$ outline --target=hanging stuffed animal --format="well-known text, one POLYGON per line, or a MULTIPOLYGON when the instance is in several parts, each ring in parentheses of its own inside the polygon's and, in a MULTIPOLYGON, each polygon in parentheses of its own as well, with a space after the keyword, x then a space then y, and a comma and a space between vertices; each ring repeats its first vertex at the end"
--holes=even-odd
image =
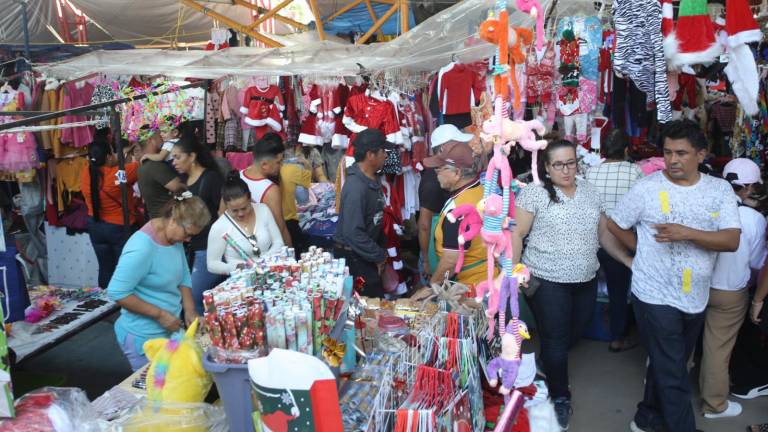
POLYGON ((494 79, 494 91, 496 96, 501 98, 506 102, 509 98, 509 77, 510 73, 509 60, 509 39, 508 12, 505 10, 499 13, 499 19, 494 18, 493 12, 489 12, 489 16, 480 26, 479 34, 481 39, 498 46, 499 52, 496 64, 493 65, 492 72, 494 79))
POLYGON ((458 232, 459 256, 456 264, 455 271, 458 275, 463 267, 465 251, 465 243, 472 240, 480 233, 482 226, 482 219, 475 206, 470 204, 462 204, 448 213, 446 217, 450 223, 455 223, 460 219, 458 232))
POLYGON ((514 389, 521 361, 521 348, 523 339, 531 339, 527 327, 524 322, 514 317, 506 327, 506 331, 504 335, 501 339, 501 354, 489 362, 487 368, 488 375, 490 376, 489 383, 492 387, 498 386, 499 376, 501 377, 501 386, 498 393, 505 395, 505 402, 508 402, 508 397, 512 389, 514 389))
POLYGON ((536 47, 540 52, 544 43, 544 15, 539 1, 535 0, 517 0, 516 3, 517 7, 521 12, 530 14, 534 18, 536 19, 536 47))
POLYGON ((535 185, 541 184, 538 174, 538 167, 537 163, 538 151, 546 148, 547 144, 547 140, 537 140, 534 131, 540 135, 545 134, 545 127, 539 120, 533 120, 529 121, 518 121, 523 132, 518 141, 518 144, 526 150, 532 153, 532 157, 531 168, 535 185))

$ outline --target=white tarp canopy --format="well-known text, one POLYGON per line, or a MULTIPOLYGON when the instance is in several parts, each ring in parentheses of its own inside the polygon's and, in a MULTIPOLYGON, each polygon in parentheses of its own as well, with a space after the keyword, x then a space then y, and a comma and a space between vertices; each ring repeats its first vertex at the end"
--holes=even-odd
MULTIPOLYGON (((235 48, 219 51, 124 50, 118 51, 96 51, 70 60, 48 65, 39 65, 38 69, 50 76, 68 78, 95 72, 110 74, 162 75, 213 79, 228 75, 326 75, 353 75, 359 71, 358 63, 370 71, 398 69, 405 71, 433 71, 450 61, 454 54, 463 63, 490 57, 497 50, 494 46, 477 38, 479 24, 487 17, 488 12, 496 3, 492 0, 465 0, 434 15, 404 35, 390 42, 359 46, 332 42, 314 42, 276 49, 252 48, 235 48)), ((510 24, 520 26, 533 26, 533 18, 510 7, 510 24)), ((545 9, 552 0, 544 0, 542 5, 545 9)))

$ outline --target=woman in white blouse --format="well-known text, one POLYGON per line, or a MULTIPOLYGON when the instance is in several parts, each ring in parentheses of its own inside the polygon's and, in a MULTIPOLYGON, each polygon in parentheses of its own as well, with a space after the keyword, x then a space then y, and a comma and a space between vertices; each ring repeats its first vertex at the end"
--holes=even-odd
POLYGON ((207 260, 208 271, 215 274, 229 274, 234 271, 245 266, 245 261, 240 254, 224 240, 225 233, 233 240, 252 258, 258 255, 269 255, 279 252, 284 245, 280 231, 269 208, 265 205, 260 203, 252 203, 250 191, 246 183, 236 173, 228 176, 222 191, 222 197, 225 207, 225 211, 211 227, 208 239, 207 260))

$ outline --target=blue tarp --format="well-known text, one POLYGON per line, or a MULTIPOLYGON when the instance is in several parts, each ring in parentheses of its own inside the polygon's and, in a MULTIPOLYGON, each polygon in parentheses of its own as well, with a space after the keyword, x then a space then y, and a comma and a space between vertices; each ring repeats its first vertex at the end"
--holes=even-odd
MULTIPOLYGON (((365 4, 361 3, 323 26, 324 30, 329 33, 344 34, 352 32, 366 33, 373 26, 374 22, 371 17, 365 4)), ((385 35, 396 35, 402 33, 399 31, 400 23, 400 13, 399 10, 382 25, 381 29, 385 35)), ((378 18, 382 17, 392 6, 388 4, 371 3, 375 13, 378 18)), ((413 28, 416 25, 413 13, 409 9, 409 28, 413 28)), ((315 26, 314 21, 309 26, 315 26)), ((324 22, 326 17, 323 17, 324 22)))

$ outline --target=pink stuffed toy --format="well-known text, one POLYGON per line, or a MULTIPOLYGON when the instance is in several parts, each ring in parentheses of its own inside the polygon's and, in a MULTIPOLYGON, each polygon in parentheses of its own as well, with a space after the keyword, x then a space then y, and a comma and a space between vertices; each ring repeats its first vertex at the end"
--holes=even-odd
POLYGON ((476 293, 476 301, 481 303, 487 292, 489 296, 487 308, 485 310, 485 314, 488 319, 489 327, 487 338, 489 341, 493 339, 495 322, 494 318, 499 309, 499 300, 502 283, 505 276, 501 274, 494 279, 491 279, 491 282, 485 281, 481 282, 475 287, 476 293))
POLYGON ((455 223, 460 219, 458 242, 459 246, 459 257, 454 271, 458 274, 463 266, 465 251, 464 247, 465 243, 475 238, 481 231, 483 221, 478 212, 476 206, 469 204, 462 204, 454 209, 445 216, 450 223, 455 223))
POLYGON ((544 150, 547 145, 547 140, 537 140, 534 131, 540 135, 545 134, 545 127, 539 120, 532 120, 530 121, 518 121, 523 132, 518 141, 519 145, 532 153, 532 161, 531 165, 534 182, 536 184, 540 184, 540 180, 538 174, 537 156, 539 150, 544 150))
POLYGON ((536 49, 540 51, 542 49, 544 41, 544 15, 539 1, 535 0, 517 0, 516 3, 517 8, 522 12, 530 14, 534 18, 536 19, 536 49))

